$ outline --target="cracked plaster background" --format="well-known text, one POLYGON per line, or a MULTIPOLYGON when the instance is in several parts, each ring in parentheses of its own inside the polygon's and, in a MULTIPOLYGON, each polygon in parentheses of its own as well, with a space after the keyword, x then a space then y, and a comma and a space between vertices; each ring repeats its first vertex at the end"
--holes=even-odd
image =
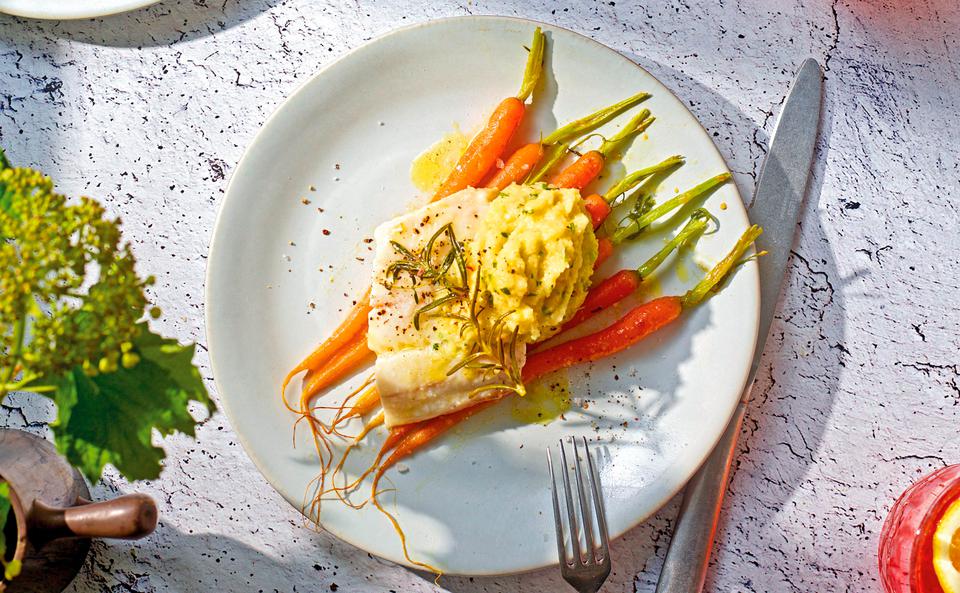
MULTIPOLYGON (((198 361, 212 389, 202 323, 204 269, 210 232, 229 176, 252 136, 283 99, 317 70, 348 50, 396 26, 451 15, 495 13, 536 18, 586 33, 634 59, 673 89, 713 134, 745 196, 750 196, 780 104, 803 57, 814 56, 826 67, 826 95, 818 157, 809 197, 820 205, 808 207, 746 422, 707 583, 708 591, 878 591, 875 553, 880 525, 893 499, 918 476, 960 459, 956 420, 960 394, 959 215, 960 8, 951 0, 904 2, 713 2, 705 0, 672 3, 508 1, 438 2, 347 0, 170 0, 152 8, 107 19, 73 22, 39 22, 0 16, 0 141, 15 162, 43 169, 69 194, 95 195, 124 220, 144 272, 158 276, 152 296, 166 313, 156 325, 165 333, 200 343, 198 361)), ((426 578, 368 556, 328 536, 305 529, 298 514, 273 492, 243 453, 224 417, 218 414, 201 426, 198 440, 168 438, 169 464, 160 480, 130 486, 110 470, 94 493, 101 497, 137 489, 153 494, 161 505, 162 524, 154 536, 139 543, 98 543, 73 591, 191 592, 195 591, 530 592, 568 590, 554 570, 494 579, 444 578, 439 588, 426 578)), ((613 574, 603 591, 653 591, 676 511, 677 500, 615 544, 613 574)), ((53 412, 35 398, 15 395, 0 408, 0 425, 42 432, 53 412)))

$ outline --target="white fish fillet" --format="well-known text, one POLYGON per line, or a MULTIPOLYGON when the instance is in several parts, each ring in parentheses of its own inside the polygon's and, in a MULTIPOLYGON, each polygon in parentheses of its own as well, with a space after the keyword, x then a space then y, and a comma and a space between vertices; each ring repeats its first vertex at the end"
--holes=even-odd
MULTIPOLYGON (((495 190, 469 188, 380 225, 374 232, 376 250, 369 320, 368 345, 376 354, 375 375, 387 427, 420 421, 456 411, 499 394, 491 389, 470 395, 476 387, 505 381, 502 375, 479 376, 461 371, 447 377, 447 372, 457 361, 446 348, 437 348, 440 343, 451 344, 452 322, 422 319, 420 329, 414 328, 413 319, 416 310, 443 293, 443 289, 423 282, 418 286, 419 302, 415 300, 413 291, 406 279, 391 289, 385 284, 387 267, 402 258, 390 242, 396 242, 414 252, 419 252, 434 234, 449 222, 459 242, 474 236, 490 201, 496 196, 495 190)), ((433 251, 440 257, 448 251, 449 245, 438 240, 433 251)), ((524 354, 518 351, 522 365, 524 354)))

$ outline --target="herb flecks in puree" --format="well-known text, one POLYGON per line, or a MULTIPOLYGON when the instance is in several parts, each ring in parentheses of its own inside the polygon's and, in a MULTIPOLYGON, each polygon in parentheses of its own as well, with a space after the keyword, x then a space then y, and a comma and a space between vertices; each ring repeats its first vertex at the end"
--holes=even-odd
POLYGON ((461 409, 478 401, 500 397, 504 391, 527 394, 521 376, 527 344, 548 338, 573 316, 585 298, 598 249, 592 223, 577 190, 511 185, 501 191, 467 189, 382 225, 376 231, 378 250, 368 344, 377 355, 376 376, 388 426, 420 421, 461 409))
POLYGON ((531 186, 512 185, 499 194, 486 213, 473 244, 474 254, 482 270, 485 295, 496 316, 508 314, 506 325, 509 331, 519 327, 520 339, 526 343, 541 341, 557 333, 562 325, 571 318, 586 297, 597 252, 597 242, 590 217, 577 190, 548 188, 543 184, 531 186))

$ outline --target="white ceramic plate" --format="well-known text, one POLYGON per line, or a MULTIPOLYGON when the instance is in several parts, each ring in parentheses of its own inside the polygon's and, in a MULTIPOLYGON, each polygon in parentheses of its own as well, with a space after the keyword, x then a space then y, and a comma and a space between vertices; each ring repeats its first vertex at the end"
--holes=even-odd
POLYGON ((28 18, 59 20, 80 19, 106 16, 142 8, 156 3, 160 0, 0 0, 0 12, 28 18))
MULTIPOLYGON (((409 181, 410 162, 455 125, 473 130, 501 98, 516 93, 534 23, 511 18, 471 17, 436 21, 396 31, 353 51, 312 78, 277 110, 249 148, 235 172, 217 222, 209 261, 206 312, 210 354, 222 403, 245 448, 267 479, 290 503, 301 509, 305 490, 319 469, 304 429, 292 447, 293 415, 282 407, 277 389, 285 372, 330 333, 369 281, 371 247, 363 241, 379 223, 410 208, 418 194, 409 181)), ((574 396, 591 404, 545 426, 515 421, 511 402, 493 407, 408 462, 409 472, 388 474, 396 491, 382 496, 407 531, 413 555, 451 573, 487 574, 523 571, 557 562, 544 449, 565 434, 599 438, 599 465, 612 534, 620 534, 652 514, 683 486, 718 439, 742 391, 754 348, 759 298, 756 265, 748 263, 717 297, 631 350, 601 363, 569 370, 563 377, 574 396)), ((679 152, 688 161, 660 187, 661 198, 728 169, 707 134, 672 92, 628 59, 581 35, 544 24, 549 37, 548 84, 535 100, 527 138, 644 89, 654 95, 645 104, 658 118, 645 139, 636 141, 624 160, 630 170, 679 152)), ((400 544, 386 519, 370 506, 358 512, 331 500, 323 505, 322 524, 335 535, 378 556, 402 562, 400 544)), ((710 197, 706 204, 719 218, 721 230, 700 240, 695 257, 713 264, 748 225, 736 187, 729 183, 710 197)), ((636 266, 663 243, 656 236, 622 250, 601 272, 636 266)), ((679 294, 702 274, 687 261, 683 269, 668 269, 659 284, 663 294, 679 294)), ((379 445, 379 436, 347 465, 355 476, 379 445)), ((342 386, 328 401, 339 401, 348 390, 342 386)))

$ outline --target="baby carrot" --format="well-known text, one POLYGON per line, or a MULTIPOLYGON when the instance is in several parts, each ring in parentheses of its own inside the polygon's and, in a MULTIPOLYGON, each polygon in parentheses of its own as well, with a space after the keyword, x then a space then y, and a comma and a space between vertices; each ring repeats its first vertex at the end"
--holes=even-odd
POLYGON ((523 370, 523 376, 525 381, 583 362, 594 361, 619 352, 629 347, 677 318, 682 310, 682 298, 674 296, 659 297, 633 309, 622 318, 607 328, 592 334, 563 343, 532 355, 528 358, 523 370))
POLYGON ((503 168, 496 172, 484 186, 488 188, 494 188, 499 191, 514 183, 521 183, 540 160, 543 154, 543 146, 539 143, 529 143, 518 149, 510 156, 503 168))
POLYGON ((565 331, 582 323, 597 313, 629 296, 639 287, 642 281, 650 276, 675 249, 694 239, 706 230, 709 218, 706 211, 698 210, 691 216, 691 220, 662 248, 636 270, 628 269, 621 270, 590 289, 585 300, 574 316, 563 326, 561 331, 565 331))
POLYGON ((602 237, 598 239, 598 255, 596 260, 594 263, 594 269, 598 268, 613 254, 614 246, 611 240, 607 237, 602 237))
POLYGON ((604 198, 598 194, 592 194, 584 199, 584 206, 591 218, 594 229, 597 229, 607 217, 612 209, 604 198))
MULTIPOLYGON (((591 114, 568 123, 553 132, 541 140, 544 150, 543 162, 526 178, 525 183, 530 184, 542 181, 552 168, 567 155, 570 149, 570 143, 585 135, 610 121, 622 113, 650 97, 650 93, 640 92, 619 102, 601 109, 591 114)), ((649 110, 644 110, 640 113, 649 114, 649 110)))
POLYGON ((406 433, 396 446, 392 454, 384 460, 377 473, 381 474, 401 459, 409 456, 450 428, 460 423, 497 402, 500 398, 484 400, 472 406, 452 413, 415 423, 406 433))
POLYGON ((370 307, 369 301, 370 293, 369 288, 356 304, 346 318, 330 337, 319 346, 307 357, 287 374, 282 383, 281 391, 282 395, 292 378, 300 372, 317 368, 327 362, 343 348, 354 341, 355 336, 362 332, 365 337, 370 307))
POLYGON ((371 386, 359 396, 346 416, 348 418, 356 416, 362 416, 367 414, 379 405, 380 399, 380 394, 375 384, 371 386))
POLYGON ((345 401, 344 410, 337 414, 333 422, 333 426, 337 426, 351 418, 363 416, 375 409, 380 404, 380 396, 375 384, 367 386, 347 410, 345 401))
POLYGON ((497 106, 483 130, 470 142, 451 173, 432 198, 433 202, 470 186, 475 186, 482 181, 496 161, 502 155, 525 113, 525 101, 533 91, 541 75, 545 37, 539 26, 535 31, 528 58, 520 91, 517 96, 506 98, 497 106))
POLYGON ((643 110, 635 116, 616 134, 603 142, 599 149, 586 152, 571 164, 559 172, 550 179, 549 184, 558 187, 567 187, 581 189, 596 178, 609 158, 618 158, 625 145, 637 135, 649 127, 655 120, 648 110, 643 110))
POLYGON ((323 389, 344 377, 367 359, 372 353, 367 346, 367 330, 365 326, 361 332, 355 335, 355 340, 329 360, 325 365, 311 369, 304 378, 301 399, 301 409, 307 409, 307 402, 323 389))
POLYGON ((501 102, 491 116, 485 128, 473 139, 448 177, 434 195, 431 201, 436 201, 480 182, 505 149, 522 118, 525 110, 524 103, 515 97, 509 97, 501 102))
POLYGON ((552 177, 548 183, 553 187, 581 189, 595 179, 602 169, 604 164, 604 157, 599 151, 592 150, 583 154, 575 161, 552 177))
POLYGON ((624 111, 649 97, 648 93, 639 93, 633 96, 563 126, 546 137, 539 143, 530 143, 515 151, 501 169, 488 180, 484 187, 494 187, 501 190, 512 183, 523 183, 526 178, 528 183, 538 182, 539 178, 534 179, 532 171, 547 154, 547 161, 538 170, 541 175, 545 173, 569 151, 569 142, 573 141, 612 119, 624 111))

